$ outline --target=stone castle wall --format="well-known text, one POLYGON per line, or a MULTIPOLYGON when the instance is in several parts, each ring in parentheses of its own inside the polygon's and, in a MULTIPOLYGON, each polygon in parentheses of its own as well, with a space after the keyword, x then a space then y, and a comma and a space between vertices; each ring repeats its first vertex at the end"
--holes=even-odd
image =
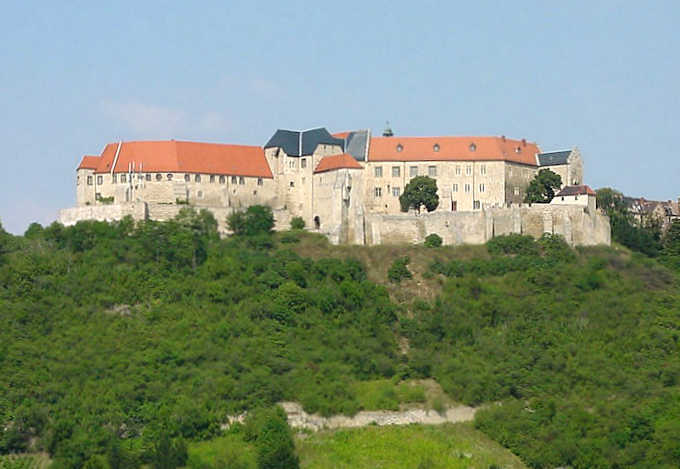
MULTIPOLYGON (((60 210, 58 216, 58 222, 66 226, 74 225, 79 221, 88 220, 112 222, 118 221, 129 215, 136 221, 146 220, 167 221, 178 215, 181 209, 188 206, 163 203, 133 202, 129 203, 75 207, 60 210)), ((225 235, 229 233, 227 225, 227 217, 238 209, 221 207, 190 207, 196 210, 206 209, 211 212, 218 223, 218 230, 221 235, 225 235)), ((290 228, 291 215, 285 210, 273 210, 276 230, 285 230, 290 228)))
POLYGON ((535 204, 531 206, 515 206, 508 208, 496 208, 473 212, 431 212, 433 213, 392 215, 370 214, 365 216, 365 240, 354 239, 354 244, 409 244, 422 243, 427 235, 435 233, 442 237, 444 244, 448 245, 471 244, 483 244, 495 236, 514 233, 529 235, 538 238, 545 233, 558 234, 564 237, 570 245, 594 245, 611 243, 609 218, 599 212, 589 211, 577 206, 559 206, 544 204, 535 204))

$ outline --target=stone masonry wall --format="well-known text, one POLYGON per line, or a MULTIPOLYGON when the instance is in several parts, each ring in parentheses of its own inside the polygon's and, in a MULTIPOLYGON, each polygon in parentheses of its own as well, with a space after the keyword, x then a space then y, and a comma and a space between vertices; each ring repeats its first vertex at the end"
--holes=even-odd
POLYGON ((422 243, 427 235, 435 233, 442 237, 444 244, 450 245, 467 244, 482 244, 495 236, 513 233, 526 234, 537 238, 546 233, 562 235, 570 245, 607 245, 611 243, 609 218, 598 212, 586 211, 583 207, 569 206, 557 206, 545 204, 535 204, 531 206, 515 206, 508 208, 496 208, 474 212, 435 212, 431 213, 392 215, 372 214, 366 215, 366 230, 365 241, 355 240, 355 244, 407 244, 422 243))

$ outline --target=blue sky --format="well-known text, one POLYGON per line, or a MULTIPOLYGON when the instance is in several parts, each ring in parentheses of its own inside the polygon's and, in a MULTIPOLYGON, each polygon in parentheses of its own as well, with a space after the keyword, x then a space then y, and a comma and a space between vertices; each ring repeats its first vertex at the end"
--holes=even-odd
POLYGON ((585 158, 585 182, 595 188, 611 185, 627 194, 662 200, 680 197, 679 110, 680 2, 559 2, 448 2, 346 2, 199 2, 7 2, 0 17, 0 162, 0 219, 7 230, 21 234, 30 222, 51 223, 59 208, 74 205, 75 168, 83 154, 99 154, 106 143, 119 140, 168 138, 263 145, 277 128, 307 128, 323 125, 333 132, 368 127, 379 133, 388 119, 397 135, 504 135, 538 142, 544 151, 579 146, 585 158))

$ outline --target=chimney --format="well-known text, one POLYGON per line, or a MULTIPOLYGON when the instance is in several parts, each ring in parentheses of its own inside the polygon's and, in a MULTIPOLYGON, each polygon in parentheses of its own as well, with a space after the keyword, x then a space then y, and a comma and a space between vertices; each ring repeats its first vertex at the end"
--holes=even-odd
POLYGON ((522 145, 525 146, 526 146, 526 139, 523 138, 522 141, 522 145))
POLYGON ((501 138, 504 143, 506 140, 506 136, 504 135, 502 135, 501 138))

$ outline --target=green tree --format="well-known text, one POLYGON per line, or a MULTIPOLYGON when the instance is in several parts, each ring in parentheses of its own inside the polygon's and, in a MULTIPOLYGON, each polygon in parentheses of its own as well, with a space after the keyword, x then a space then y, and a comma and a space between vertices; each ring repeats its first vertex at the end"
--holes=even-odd
POLYGON ((249 206, 246 211, 233 212, 227 219, 228 228, 236 235, 243 236, 251 236, 263 234, 269 234, 273 229, 275 220, 271 208, 267 206, 257 205, 249 206))
POLYGON ((597 206, 609 216, 610 220, 612 239, 633 250, 641 252, 649 256, 657 256, 661 248, 661 228, 659 219, 645 216, 639 223, 635 222, 626 205, 622 193, 610 188, 597 189, 597 206))
POLYGON ((596 191, 596 199, 597 207, 604 211, 607 215, 611 217, 615 214, 625 216, 627 216, 627 210, 624 201, 624 197, 622 193, 611 188, 601 188, 596 191))
POLYGON ((559 189, 562 183, 561 176, 548 169, 541 169, 530 183, 527 189, 525 200, 526 203, 549 203, 555 197, 555 190, 559 189))
POLYGON ((160 435, 158 440, 154 446, 152 454, 152 467, 155 469, 175 469, 184 466, 188 458, 188 452, 186 444, 183 439, 172 440, 167 431, 163 431, 160 435))
POLYGON ((291 430, 287 422, 286 414, 281 407, 276 406, 268 409, 256 409, 249 414, 245 424, 245 436, 247 440, 254 441, 257 449, 257 463, 259 469, 295 469, 299 467, 299 460, 295 452, 295 447, 291 430))
POLYGON ((416 209, 420 214, 420 208, 424 205, 429 213, 434 210, 439 206, 439 197, 437 193, 437 187, 435 179, 425 176, 416 176, 407 184, 402 195, 399 198, 402 212, 406 212, 412 208, 416 209))
POLYGON ((680 220, 674 220, 663 238, 663 245, 662 256, 664 263, 677 269, 680 269, 680 220))

